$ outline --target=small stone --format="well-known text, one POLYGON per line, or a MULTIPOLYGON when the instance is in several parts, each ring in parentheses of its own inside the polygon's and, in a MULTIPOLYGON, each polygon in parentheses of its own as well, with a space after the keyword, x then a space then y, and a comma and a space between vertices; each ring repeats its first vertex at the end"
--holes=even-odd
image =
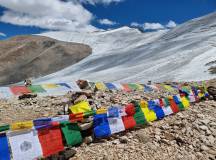
POLYGON ((199 126, 200 129, 204 131, 207 131, 208 129, 208 127, 203 125, 199 126))
POLYGON ((115 139, 117 140, 112 141, 112 144, 116 145, 120 144, 120 143, 119 139, 115 139))
POLYGON ((200 149, 202 150, 200 151, 208 151, 209 149, 210 148, 204 145, 202 145, 200 149))
POLYGON ((205 125, 206 125, 211 121, 207 119, 204 119, 199 121, 201 122, 205 125))
POLYGON ((152 139, 147 135, 146 135, 143 133, 138 133, 136 136, 139 141, 139 142, 146 143, 150 141, 152 139))
POLYGON ((208 150, 207 152, 210 154, 215 155, 216 157, 216 150, 208 150))
POLYGON ((90 136, 89 137, 85 137, 84 142, 84 143, 89 144, 93 142, 93 138, 90 136))
POLYGON ((127 136, 124 136, 119 138, 120 143, 128 143, 129 140, 127 136))
POLYGON ((159 135, 155 135, 155 137, 158 141, 161 140, 160 136, 159 135))

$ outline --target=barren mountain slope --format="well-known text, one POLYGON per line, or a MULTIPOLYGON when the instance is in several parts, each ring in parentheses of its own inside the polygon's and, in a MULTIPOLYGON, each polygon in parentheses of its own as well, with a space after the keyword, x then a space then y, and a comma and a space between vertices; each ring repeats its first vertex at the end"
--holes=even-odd
POLYGON ((78 62, 91 54, 91 49, 89 46, 81 44, 68 42, 63 42, 49 38, 41 36, 19 36, 6 40, 0 42, 0 85, 3 85, 17 82, 22 81, 27 78, 34 77, 44 76, 60 70, 65 68, 78 62))

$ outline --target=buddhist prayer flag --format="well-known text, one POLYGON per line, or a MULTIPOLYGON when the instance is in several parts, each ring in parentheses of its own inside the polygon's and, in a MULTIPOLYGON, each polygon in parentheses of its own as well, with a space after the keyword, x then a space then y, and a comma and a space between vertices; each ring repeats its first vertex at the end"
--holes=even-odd
POLYGON ((108 109, 108 121, 111 133, 112 134, 118 133, 125 130, 125 129, 121 116, 117 107, 112 107, 108 109))
POLYGON ((119 83, 112 83, 117 89, 118 90, 123 90, 125 88, 119 83))
POLYGON ((153 90, 150 86, 146 85, 144 85, 144 92, 149 93, 147 92, 152 92, 153 90))
POLYGON ((102 138, 109 137, 111 135, 111 131, 109 125, 107 117, 107 114, 98 114, 94 116, 94 134, 96 138, 102 138))
POLYGON ((24 86, 11 86, 10 88, 13 94, 17 96, 25 94, 28 94, 32 92, 26 87, 24 86))
POLYGON ((7 124, 5 125, 0 126, 0 132, 2 132, 6 131, 10 129, 10 125, 7 124))
MULTIPOLYGON (((170 104, 171 110, 172 108, 173 113, 175 113, 179 112, 179 108, 177 104, 175 102, 172 96, 171 95, 168 99, 168 100, 170 104)), ((167 100, 166 98, 165 100, 167 100)))
POLYGON ((128 92, 132 91, 131 90, 128 84, 122 84, 123 88, 124 91, 128 92))
POLYGON ((8 99, 14 96, 14 95, 10 89, 9 87, 0 87, 0 99, 8 99))
POLYGON ((57 124, 55 127, 55 125, 50 128, 41 129, 38 131, 38 135, 40 143, 42 148, 43 156, 46 157, 51 156, 49 155, 55 154, 63 150, 64 150, 63 139, 61 131, 59 126, 57 124))
POLYGON ((140 84, 136 84, 138 88, 138 90, 143 90, 144 88, 144 86, 140 84))
POLYGON ((8 142, 5 132, 4 134, 0 134, 0 160, 10 160, 10 155, 8 142))
POLYGON ((77 124, 78 123, 62 122, 61 123, 61 129, 63 133, 65 139, 68 146, 74 146, 81 143, 82 142, 82 138, 81 134, 80 129, 77 124))
POLYGON ((88 102, 86 101, 81 101, 83 102, 79 102, 79 103, 74 105, 69 108, 72 113, 75 114, 79 113, 83 113, 91 111, 91 108, 88 102))
POLYGON ((105 83, 106 87, 110 90, 114 90, 118 88, 114 87, 116 86, 111 83, 105 83))
POLYGON ((105 91, 107 89, 106 85, 102 82, 96 82, 95 84, 97 89, 103 91, 105 91))
POLYGON ((166 116, 165 115, 162 109, 159 105, 154 102, 156 101, 151 100, 149 102, 148 100, 148 105, 149 109, 153 110, 154 111, 156 115, 158 120, 161 119, 162 119, 166 116))
MULTIPOLYGON (((69 86, 71 91, 78 92, 82 91, 81 90, 80 88, 75 81, 71 81, 73 82, 69 82, 65 83, 68 85, 66 86, 69 86)), ((61 83, 61 85, 62 85, 62 84, 61 83)), ((64 86, 65 86, 65 85, 64 84, 64 86)))
POLYGON ((173 87, 169 85, 162 85, 165 89, 166 90, 169 92, 171 92, 171 93, 175 91, 173 87))
POLYGON ((13 157, 14 160, 32 160, 42 156, 42 152, 40 143, 38 137, 37 131, 35 130, 27 130, 29 131, 15 132, 10 132, 7 134, 11 148, 13 157))
POLYGON ((109 107, 107 112, 107 116, 110 117, 119 117, 119 111, 118 107, 109 107))
POLYGON ((163 111, 166 116, 173 114, 173 112, 171 108, 170 109, 170 104, 168 103, 167 105, 164 99, 159 99, 160 103, 160 105, 163 111))
POLYGON ((133 116, 136 122, 136 125, 143 125, 147 123, 145 119, 144 114, 141 109, 139 102, 133 102, 135 108, 135 112, 134 116, 133 116))
POLYGON ((57 83, 57 85, 59 85, 68 89, 71 89, 70 85, 69 85, 66 83, 57 83))
POLYGON ((132 83, 129 83, 128 85, 131 90, 138 90, 139 88, 136 84, 132 83))
POLYGON ((189 108, 190 104, 189 100, 184 96, 185 97, 181 97, 181 100, 183 105, 185 109, 189 108))
POLYGON ((134 118, 135 110, 135 108, 133 104, 129 104, 125 106, 125 111, 126 115, 122 117, 122 118, 124 125, 125 129, 130 129, 135 127, 136 126, 136 122, 134 118))
POLYGON ((69 90, 70 89, 62 85, 54 84, 43 84, 42 86, 46 91, 47 92, 42 94, 45 95, 62 95, 66 94, 69 90))
POLYGON ((42 93, 46 92, 42 87, 41 85, 32 85, 27 88, 33 93, 42 93))
POLYGON ((106 114, 107 112, 107 108, 102 107, 100 108, 96 111, 96 114, 106 114))
POLYGON ((154 111, 149 109, 148 107, 148 103, 146 101, 142 100, 140 103, 141 108, 144 114, 145 118, 147 122, 151 122, 157 120, 157 117, 154 111))
POLYGON ((79 113, 73 114, 73 113, 69 115, 69 118, 70 122, 75 122, 82 121, 84 118, 84 113, 79 113))
POLYGON ((181 99, 180 95, 174 95, 173 98, 179 109, 180 110, 184 110, 184 107, 181 101, 181 99))
POLYGON ((51 118, 51 121, 54 122, 60 122, 69 121, 69 115, 59 115, 61 116, 51 118))
POLYGON ((38 129, 36 130, 40 129, 47 128, 52 126, 52 122, 51 118, 41 118, 39 119, 33 120, 33 122, 35 129, 38 129))
POLYGON ((34 128, 33 127, 33 122, 31 121, 27 121, 23 122, 19 122, 13 123, 10 125, 10 128, 12 131, 17 130, 26 130, 34 128))

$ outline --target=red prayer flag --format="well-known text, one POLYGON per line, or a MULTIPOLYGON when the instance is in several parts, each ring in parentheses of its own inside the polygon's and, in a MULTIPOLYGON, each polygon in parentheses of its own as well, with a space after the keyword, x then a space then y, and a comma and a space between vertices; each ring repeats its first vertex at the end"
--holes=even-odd
POLYGON ((53 127, 40 130, 38 132, 39 141, 40 141, 43 153, 43 156, 46 157, 51 156, 49 155, 55 154, 63 150, 64 150, 63 140, 61 130, 59 126, 55 125, 53 127))
POLYGON ((28 94, 32 92, 26 87, 24 86, 11 86, 10 89, 13 94, 18 96, 24 94, 28 94))
POLYGON ((179 111, 178 105, 175 103, 174 99, 170 99, 170 106, 173 112, 174 113, 180 112, 179 111))

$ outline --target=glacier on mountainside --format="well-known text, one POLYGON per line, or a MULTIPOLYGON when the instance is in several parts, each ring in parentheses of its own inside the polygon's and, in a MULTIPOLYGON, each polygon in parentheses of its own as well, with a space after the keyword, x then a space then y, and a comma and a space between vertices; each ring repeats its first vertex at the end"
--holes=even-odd
POLYGON ((122 82, 140 82, 144 83, 150 80, 155 82, 168 81, 183 81, 204 80, 214 78, 216 77, 216 75, 209 73, 207 63, 216 60, 216 13, 212 13, 212 14, 199 18, 194 19, 182 24, 171 30, 161 30, 154 32, 143 33, 134 28, 124 27, 107 31, 101 31, 89 33, 69 32, 56 31, 54 32, 46 32, 41 35, 64 41, 83 43, 90 45, 93 49, 93 54, 89 56, 80 62, 55 73, 39 78, 35 80, 36 83, 47 82, 65 82, 80 79, 86 79, 92 81, 100 81, 111 82, 115 81, 122 82))

